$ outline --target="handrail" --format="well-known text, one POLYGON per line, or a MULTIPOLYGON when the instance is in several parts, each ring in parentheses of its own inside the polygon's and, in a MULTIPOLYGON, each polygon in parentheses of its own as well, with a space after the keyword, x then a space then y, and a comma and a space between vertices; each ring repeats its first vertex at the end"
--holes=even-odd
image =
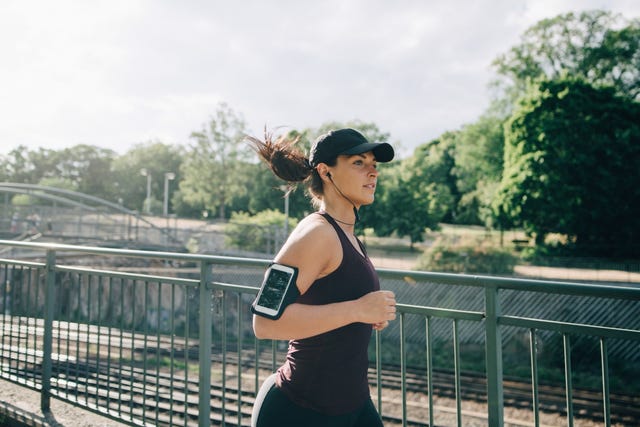
MULTIPOLYGON (((475 275, 378 268, 377 272, 381 278, 409 278, 416 281, 432 281, 440 283, 484 288, 488 286, 500 289, 508 289, 525 291, 629 299, 640 300, 640 287, 594 283, 587 284, 571 282, 475 275)), ((168 259, 198 262, 202 261, 228 265, 266 266, 272 261, 268 259, 202 254, 192 254, 158 251, 152 251, 83 246, 53 243, 28 242, 8 240, 0 240, 0 245, 34 249, 62 251, 71 251, 84 253, 158 259, 168 259)))
POLYGON ((499 289, 509 289, 523 291, 539 292, 561 294, 571 294, 602 297, 640 299, 640 286, 613 285, 598 283, 591 283, 587 284, 574 282, 556 281, 477 275, 416 271, 408 270, 377 269, 380 278, 409 278, 416 281, 420 280, 474 287, 493 287, 499 289), (557 285, 557 287, 549 287, 550 284, 557 285))
POLYGON ((245 258, 229 256, 225 256, 201 254, 191 254, 174 252, 111 248, 91 246, 84 246, 54 243, 27 242, 8 240, 0 240, 0 245, 34 249, 39 249, 45 251, 62 251, 77 252, 91 254, 146 258, 167 260, 168 259, 197 262, 202 261, 208 261, 220 264, 236 264, 256 266, 268 265, 270 261, 266 259, 254 258, 245 258))

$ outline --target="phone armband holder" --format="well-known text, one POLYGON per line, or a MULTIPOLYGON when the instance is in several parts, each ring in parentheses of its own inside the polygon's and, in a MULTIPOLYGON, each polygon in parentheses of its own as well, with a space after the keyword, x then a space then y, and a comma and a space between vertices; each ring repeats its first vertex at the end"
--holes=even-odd
POLYGON ((264 278, 256 298, 252 304, 251 311, 254 314, 271 319, 279 319, 287 306, 295 302, 300 294, 296 284, 298 269, 294 267, 276 263, 272 263, 265 272, 264 278))

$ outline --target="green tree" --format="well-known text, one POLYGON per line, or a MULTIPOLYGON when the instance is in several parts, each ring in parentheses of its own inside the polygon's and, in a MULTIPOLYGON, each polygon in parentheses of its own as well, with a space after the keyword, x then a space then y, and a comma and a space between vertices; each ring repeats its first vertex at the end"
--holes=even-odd
MULTIPOLYGON (((286 238, 284 234, 284 228, 285 217, 283 213, 277 210, 264 210, 257 214, 252 216, 244 212, 235 212, 231 214, 231 217, 224 230, 226 244, 244 250, 271 253, 276 252, 282 245, 286 238)), ((297 225, 297 221, 289 217, 286 229, 291 230, 297 225)))
POLYGON ((139 143, 122 155, 115 158, 112 167, 112 176, 114 192, 112 197, 113 201, 122 203, 126 208, 142 210, 146 198, 147 178, 140 173, 143 168, 150 175, 151 191, 151 201, 152 213, 161 214, 164 197, 164 185, 165 173, 174 173, 175 177, 169 184, 169 194, 174 194, 169 199, 169 211, 174 212, 174 206, 178 185, 181 179, 180 169, 184 156, 183 149, 177 146, 167 144, 157 141, 150 141, 143 143, 139 143))
POLYGON ((640 211, 640 130, 640 104, 618 96, 612 88, 595 88, 581 80, 565 78, 553 81, 543 81, 533 86, 505 127, 505 169, 495 209, 505 213, 508 218, 523 226, 528 233, 536 236, 537 243, 543 244, 547 233, 559 233, 567 236, 570 246, 583 255, 639 256, 640 223, 637 216, 640 211))
POLYGON ((104 199, 111 200, 114 193, 113 182, 111 172, 111 166, 116 153, 112 150, 84 144, 80 144, 75 146, 64 149, 54 154, 50 152, 50 159, 55 160, 55 175, 48 175, 68 180, 74 183, 76 191, 102 198, 104 199))
POLYGON ((25 146, 21 145, 12 150, 2 159, 3 169, 3 174, 6 181, 19 183, 36 184, 44 177, 49 176, 55 176, 55 160, 52 155, 55 151, 41 148, 35 151, 30 150, 25 146))
POLYGON ((241 197, 245 194, 248 180, 244 172, 243 167, 250 157, 250 150, 244 142, 246 134, 246 125, 244 119, 225 104, 221 103, 218 107, 215 116, 211 117, 210 122, 199 131, 191 133, 191 138, 194 142, 185 157, 181 170, 183 179, 180 183, 181 196, 185 202, 194 205, 202 205, 207 211, 218 212, 219 219, 227 218, 226 208, 231 206, 234 198, 241 197))
POLYGON ((519 44, 494 60, 493 64, 498 74, 505 80, 501 83, 518 97, 526 90, 527 81, 542 77, 552 80, 560 77, 565 74, 582 78, 595 85, 604 84, 614 86, 618 94, 637 99, 640 95, 640 19, 626 20, 621 16, 607 11, 593 10, 576 14, 572 12, 540 21, 525 31, 519 44))
POLYGON ((396 162, 383 169, 379 181, 379 187, 376 191, 376 202, 373 208, 364 210, 363 223, 374 228, 376 235, 387 236, 395 233, 399 236, 408 236, 412 245, 423 240, 426 229, 436 229, 453 204, 453 196, 451 192, 451 171, 449 147, 439 141, 433 141, 416 149, 412 158, 396 162))
POLYGON ((446 132, 438 138, 417 148, 407 164, 407 168, 423 188, 430 186, 438 189, 433 198, 435 203, 432 207, 431 212, 438 212, 438 222, 455 222, 458 215, 457 207, 462 195, 458 188, 457 178, 455 174, 456 164, 456 144, 459 131, 454 132, 446 132))
POLYGON ((23 146, 13 149, 4 160, 4 168, 7 180, 14 182, 36 184, 43 184, 47 182, 64 182, 65 187, 77 191, 108 199, 112 192, 111 165, 115 154, 112 150, 81 144, 58 151, 49 149, 41 148, 30 150, 23 146))
MULTIPOLYGON (((286 203, 285 198, 288 188, 285 182, 276 177, 268 167, 261 163, 257 164, 246 164, 246 172, 249 179, 247 185, 247 199, 244 209, 234 208, 234 211, 245 210, 253 214, 267 210, 276 210, 284 212, 286 203)), ((301 218, 308 214, 312 209, 309 198, 306 196, 304 186, 300 185, 294 187, 288 195, 289 216, 293 218, 301 218)))
POLYGON ((482 224, 490 227, 494 224, 493 212, 491 207, 497 188, 502 176, 504 151, 503 119, 492 112, 486 112, 476 122, 465 126, 454 135, 455 148, 454 153, 454 161, 455 165, 452 172, 456 179, 456 186, 455 191, 460 194, 455 209, 455 222, 465 224, 482 224))

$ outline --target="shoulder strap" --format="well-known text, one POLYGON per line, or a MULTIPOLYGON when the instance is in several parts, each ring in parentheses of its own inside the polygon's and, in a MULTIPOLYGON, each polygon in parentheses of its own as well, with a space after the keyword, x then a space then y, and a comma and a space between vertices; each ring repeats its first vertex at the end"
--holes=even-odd
MULTIPOLYGON (((345 232, 337 223, 327 212, 323 211, 316 212, 323 217, 331 224, 338 234, 340 240, 344 250, 345 246, 354 250, 355 250, 352 244, 349 240, 345 232)), ((355 236, 357 243, 365 257, 368 257, 367 251, 364 245, 357 236, 355 236)))

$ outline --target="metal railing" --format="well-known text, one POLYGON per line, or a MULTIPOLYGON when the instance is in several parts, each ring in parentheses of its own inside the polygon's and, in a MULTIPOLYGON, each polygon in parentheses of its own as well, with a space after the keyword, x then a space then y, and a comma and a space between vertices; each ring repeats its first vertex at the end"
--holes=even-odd
MULTIPOLYGON (((250 307, 268 260, 160 252, 152 252, 6 241, 0 241, 0 245, 42 252, 41 260, 0 259, 0 306, 2 337, 0 344, 0 377, 40 392, 42 410, 47 410, 53 397, 130 425, 249 425, 252 402, 261 383, 282 361, 287 343, 256 340, 252 334, 250 307)), ((372 340, 370 380, 374 399, 386 425, 443 425, 443 413, 433 401, 443 395, 450 396, 455 425, 462 426, 469 415, 463 407, 467 398, 480 402, 486 409, 482 415, 489 426, 504 426, 505 394, 513 404, 511 385, 518 379, 525 385, 532 425, 538 426, 547 397, 546 386, 559 386, 565 407, 555 409, 564 415, 568 426, 574 426, 575 407, 584 403, 576 395, 586 390, 597 395, 592 405, 604 426, 612 425, 612 419, 637 423, 640 419, 629 407, 640 401, 628 370, 618 374, 620 365, 637 369, 640 361, 640 288, 379 269, 382 287, 397 293, 399 319, 372 340), (585 380, 594 377, 597 390, 585 380)))

